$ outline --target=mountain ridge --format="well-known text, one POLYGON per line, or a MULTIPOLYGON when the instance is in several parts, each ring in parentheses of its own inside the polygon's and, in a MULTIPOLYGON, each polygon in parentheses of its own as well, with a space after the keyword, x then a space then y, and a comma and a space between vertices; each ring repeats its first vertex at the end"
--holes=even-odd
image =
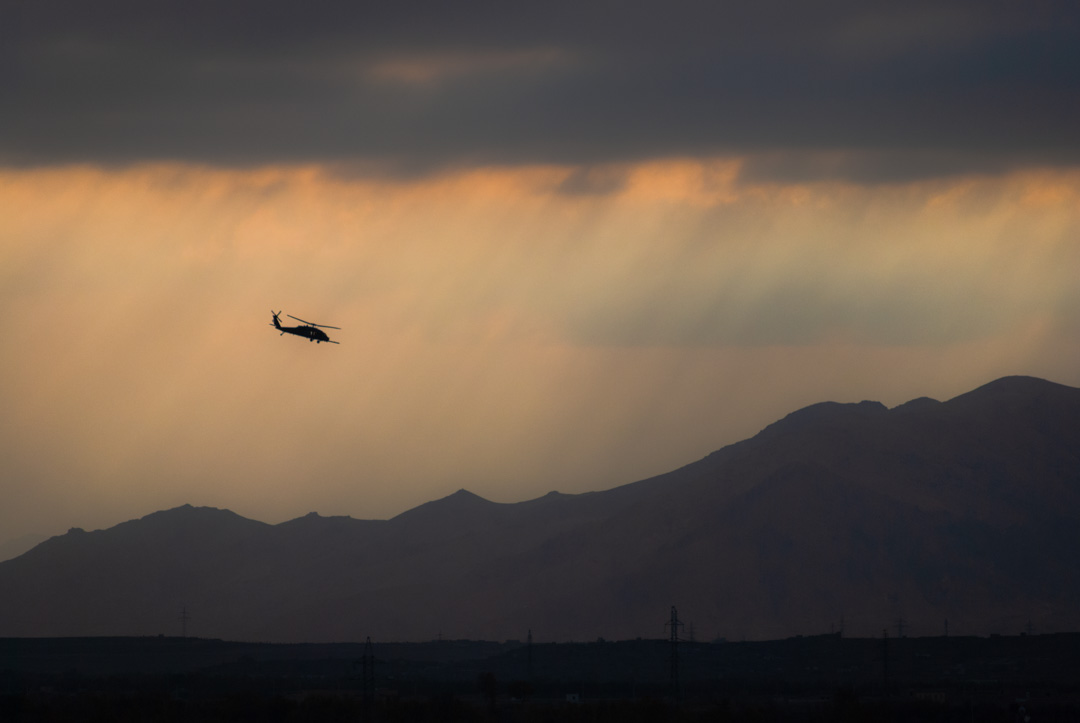
POLYGON ((664 613, 673 603, 702 629, 726 637, 770 637, 821 632, 845 619, 850 629, 873 633, 898 616, 929 632, 949 616, 956 631, 1017 632, 1029 617, 1046 630, 1080 629, 1080 576, 1064 551, 1080 548, 1072 520, 1080 511, 1080 390, 1030 377, 1006 377, 944 402, 920 398, 889 409, 877 402, 811 404, 764 428, 761 432, 668 473, 602 491, 571 495, 555 493, 517 503, 495 503, 463 489, 383 521, 307 515, 271 526, 216 508, 180 506, 95 532, 70 531, 0 565, 0 635, 155 634, 169 630, 182 603, 198 614, 207 635, 254 640, 311 641, 452 637, 509 638, 528 628, 546 631, 549 640, 660 635, 664 613))

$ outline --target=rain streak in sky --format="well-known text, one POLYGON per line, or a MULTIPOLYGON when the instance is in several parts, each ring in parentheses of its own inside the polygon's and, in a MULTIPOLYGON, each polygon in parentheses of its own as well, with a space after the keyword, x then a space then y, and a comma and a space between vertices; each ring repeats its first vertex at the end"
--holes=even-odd
POLYGON ((382 519, 463 487, 498 502, 609 488, 676 468, 741 439, 796 408, 820 401, 947 399, 1001 376, 1022 373, 1080 386, 1080 9, 1067 2, 765 2, 746 7, 692 3, 398 4, 235 2, 190 4, 0 0, 0 309, 0 456, 5 462, 0 539, 102 527, 178 504, 211 505, 273 523, 310 512, 382 519), (334 327, 339 346, 317 344, 270 329, 271 309, 334 327))

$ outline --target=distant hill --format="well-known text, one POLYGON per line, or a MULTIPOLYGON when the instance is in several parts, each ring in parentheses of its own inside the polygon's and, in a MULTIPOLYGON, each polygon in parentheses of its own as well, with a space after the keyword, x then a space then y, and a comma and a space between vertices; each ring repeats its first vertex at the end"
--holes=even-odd
POLYGON ((183 506, 92 533, 74 529, 0 565, 0 636, 176 635, 181 605, 191 613, 190 633, 204 637, 269 641, 429 640, 438 637, 500 640, 524 637, 530 628, 538 640, 580 640, 661 637, 672 604, 697 638, 762 639, 840 630, 856 635, 880 635, 883 628, 919 635, 953 634, 1075 631, 1080 629, 1080 390, 1028 377, 1008 377, 943 403, 921 398, 889 410, 877 402, 819 404, 794 412, 752 437, 667 474, 601 492, 572 495, 554 493, 526 502, 499 505, 463 490, 381 522, 312 515, 272 526, 223 510, 183 506))

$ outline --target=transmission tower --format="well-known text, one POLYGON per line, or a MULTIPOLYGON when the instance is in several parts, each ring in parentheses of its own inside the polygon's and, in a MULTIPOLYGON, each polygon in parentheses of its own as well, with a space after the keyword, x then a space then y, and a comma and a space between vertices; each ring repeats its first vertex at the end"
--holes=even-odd
POLYGON ((365 720, 371 721, 374 687, 374 659, 372 642, 370 637, 367 637, 363 651, 361 661, 361 674, 363 706, 365 720))
POLYGON ((531 630, 529 628, 527 638, 527 680, 531 686, 534 674, 533 663, 533 639, 531 630))
POLYGON ((888 629, 884 628, 882 635, 882 662, 883 697, 888 697, 889 689, 889 670, 888 629))
POLYGON ((670 628, 670 655, 669 659, 670 667, 670 694, 676 709, 679 705, 680 701, 679 666, 678 648, 679 638, 678 628, 684 624, 679 621, 676 606, 671 606, 670 620, 664 626, 670 628))
POLYGON ((182 638, 186 640, 187 634, 187 625, 190 619, 190 617, 186 609, 186 606, 183 606, 181 614, 179 618, 182 626, 182 638))

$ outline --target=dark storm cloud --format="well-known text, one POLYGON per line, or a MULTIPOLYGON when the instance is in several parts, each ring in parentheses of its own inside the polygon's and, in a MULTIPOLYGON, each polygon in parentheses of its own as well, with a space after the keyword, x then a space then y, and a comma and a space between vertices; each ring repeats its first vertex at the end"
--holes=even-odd
POLYGON ((459 164, 562 163, 592 165, 677 155, 751 154, 747 178, 841 177, 869 181, 1080 162, 1080 7, 1072 2, 761 2, 750 4, 689 2, 405 3, 222 1, 216 2, 85 2, 52 0, 3 0, 0 60, 0 163, 27 165, 74 162, 118 163, 173 159, 221 165, 317 161, 416 171, 459 164))

